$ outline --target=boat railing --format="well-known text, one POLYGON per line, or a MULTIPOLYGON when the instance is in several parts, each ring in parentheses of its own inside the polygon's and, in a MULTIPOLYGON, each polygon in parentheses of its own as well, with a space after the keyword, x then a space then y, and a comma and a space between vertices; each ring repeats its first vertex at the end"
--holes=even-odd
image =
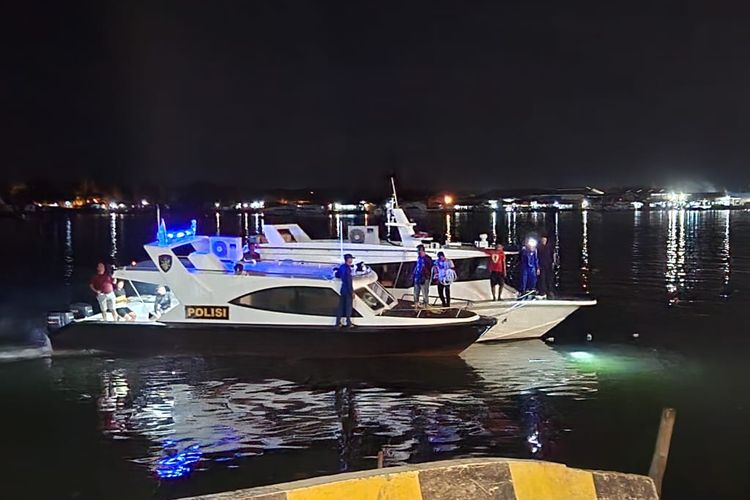
MULTIPOLYGON (((432 301, 428 309, 416 307, 417 308, 413 309, 417 311, 416 317, 419 318, 422 312, 435 312, 456 310, 455 318, 458 318, 462 312, 468 309, 472 304, 472 302, 464 299, 451 299, 452 304, 457 302, 463 305, 458 306, 452 305, 449 307, 438 305, 439 297, 437 296, 431 296, 432 301)), ((401 295, 399 302, 404 301, 408 301, 416 304, 414 301, 414 294, 407 292, 401 295)), ((394 310, 400 310, 397 306, 394 310)))

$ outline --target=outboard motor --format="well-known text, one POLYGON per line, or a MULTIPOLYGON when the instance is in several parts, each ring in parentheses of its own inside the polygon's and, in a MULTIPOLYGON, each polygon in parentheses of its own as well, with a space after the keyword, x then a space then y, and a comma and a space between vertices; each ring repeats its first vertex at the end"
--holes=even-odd
POLYGON ((47 328, 49 332, 54 332, 58 330, 71 323, 74 319, 74 313, 71 311, 54 311, 48 313, 47 322, 47 328))
POLYGON ((70 310, 74 315, 74 319, 81 319, 87 317, 93 316, 93 308, 89 303, 78 302, 80 303, 75 303, 70 306, 70 310))

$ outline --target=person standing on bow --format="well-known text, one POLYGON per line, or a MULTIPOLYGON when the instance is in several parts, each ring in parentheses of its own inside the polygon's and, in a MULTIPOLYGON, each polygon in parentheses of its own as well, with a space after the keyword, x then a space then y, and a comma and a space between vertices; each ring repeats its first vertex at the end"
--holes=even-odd
POLYGON ((493 300, 501 300, 503 288, 505 283, 506 267, 506 256, 503 244, 497 243, 495 249, 485 250, 489 257, 490 284, 493 300))
POLYGON ((114 281, 112 276, 108 271, 104 262, 98 262, 96 269, 96 273, 91 279, 89 285, 90 289, 96 294, 96 298, 101 310, 102 320, 107 321, 107 312, 111 313, 113 322, 117 320, 115 309, 116 299, 114 291, 114 281))
POLYGON ((429 290, 432 277, 432 268, 433 264, 432 260, 426 253, 424 245, 417 245, 418 256, 413 271, 414 301, 414 306, 418 308, 421 294, 424 307, 429 306, 429 290))
POLYGON ((456 280, 457 276, 454 269, 454 265, 452 261, 446 258, 444 252, 440 251, 437 255, 438 258, 433 267, 433 275, 438 287, 438 293, 443 307, 450 307, 450 285, 456 280))
POLYGON ((347 323, 343 326, 352 327, 351 317, 354 294, 352 272, 353 256, 350 254, 344 254, 344 263, 337 268, 335 274, 337 278, 341 280, 340 296, 336 319, 336 326, 341 327, 341 321, 344 317, 347 323))
POLYGON ((539 274, 539 266, 537 250, 537 242, 534 238, 530 237, 527 241, 521 252, 521 281, 520 292, 523 294, 536 289, 537 283, 537 278, 539 274))
POLYGON ((540 293, 544 296, 550 298, 554 298, 554 248, 552 244, 550 244, 547 237, 541 237, 541 243, 538 249, 539 273, 539 285, 540 293))

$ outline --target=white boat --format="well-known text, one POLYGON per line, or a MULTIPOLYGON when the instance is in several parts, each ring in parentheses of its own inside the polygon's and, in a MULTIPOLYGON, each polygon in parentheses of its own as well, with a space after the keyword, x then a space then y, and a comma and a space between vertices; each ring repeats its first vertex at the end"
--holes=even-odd
MULTIPOLYGON (((382 284, 399 300, 413 300, 411 275, 417 256, 416 245, 425 244, 427 252, 435 260, 437 251, 442 251, 454 263, 458 280, 451 285, 452 302, 465 304, 470 310, 482 315, 497 318, 497 324, 478 341, 513 340, 539 338, 563 321, 580 307, 596 305, 596 300, 591 298, 571 298, 536 300, 519 296, 518 291, 505 284, 501 300, 493 301, 489 281, 489 259, 487 253, 475 247, 464 245, 450 245, 442 247, 431 241, 428 235, 415 232, 415 224, 410 222, 403 209, 399 208, 395 195, 390 206, 387 227, 397 227, 401 242, 381 241, 378 226, 349 226, 348 239, 313 239, 297 224, 264 224, 263 231, 266 241, 256 248, 263 259, 278 260, 290 259, 319 262, 340 262, 342 254, 350 253, 376 271, 382 284)), ((430 295, 434 305, 438 303, 438 296, 430 295)))
POLYGON ((287 357, 346 357, 413 354, 458 354, 494 324, 495 319, 482 317, 464 308, 444 310, 417 310, 397 300, 378 283, 376 272, 365 268, 354 274, 353 327, 343 329, 334 324, 339 300, 340 280, 334 278, 334 268, 329 264, 292 261, 265 261, 246 263, 240 275, 233 268, 242 258, 242 239, 237 237, 212 237, 196 235, 194 222, 190 229, 168 232, 161 224, 157 240, 143 246, 151 260, 115 270, 115 278, 135 283, 169 287, 171 296, 168 307, 156 308, 154 296, 143 296, 135 286, 136 295, 130 298, 128 306, 137 315, 134 321, 107 321, 99 314, 73 320, 51 334, 53 348, 79 348, 120 353, 189 351, 205 354, 224 352, 287 357))

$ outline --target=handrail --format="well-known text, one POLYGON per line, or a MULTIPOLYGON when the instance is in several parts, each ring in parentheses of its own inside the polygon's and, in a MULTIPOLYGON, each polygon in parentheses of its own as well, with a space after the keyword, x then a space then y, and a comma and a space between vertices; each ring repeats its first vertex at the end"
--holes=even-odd
MULTIPOLYGON (((451 299, 452 302, 460 302, 464 304, 459 307, 451 306, 449 307, 433 305, 429 305, 431 311, 440 310, 450 310, 455 309, 457 310, 455 318, 458 318, 461 312, 468 309, 472 304, 472 301, 461 299, 451 299)), ((413 303, 414 294, 407 292, 402 294, 399 300, 410 301, 413 303), (407 299, 406 297, 411 297, 411 299, 407 299)), ((420 317, 421 312, 426 309, 419 308, 416 317, 420 317)), ((410 308, 407 309, 394 307, 392 310, 414 310, 410 308)), ((437 300, 439 300, 439 296, 434 296, 435 298, 432 304, 437 304, 437 300)))

